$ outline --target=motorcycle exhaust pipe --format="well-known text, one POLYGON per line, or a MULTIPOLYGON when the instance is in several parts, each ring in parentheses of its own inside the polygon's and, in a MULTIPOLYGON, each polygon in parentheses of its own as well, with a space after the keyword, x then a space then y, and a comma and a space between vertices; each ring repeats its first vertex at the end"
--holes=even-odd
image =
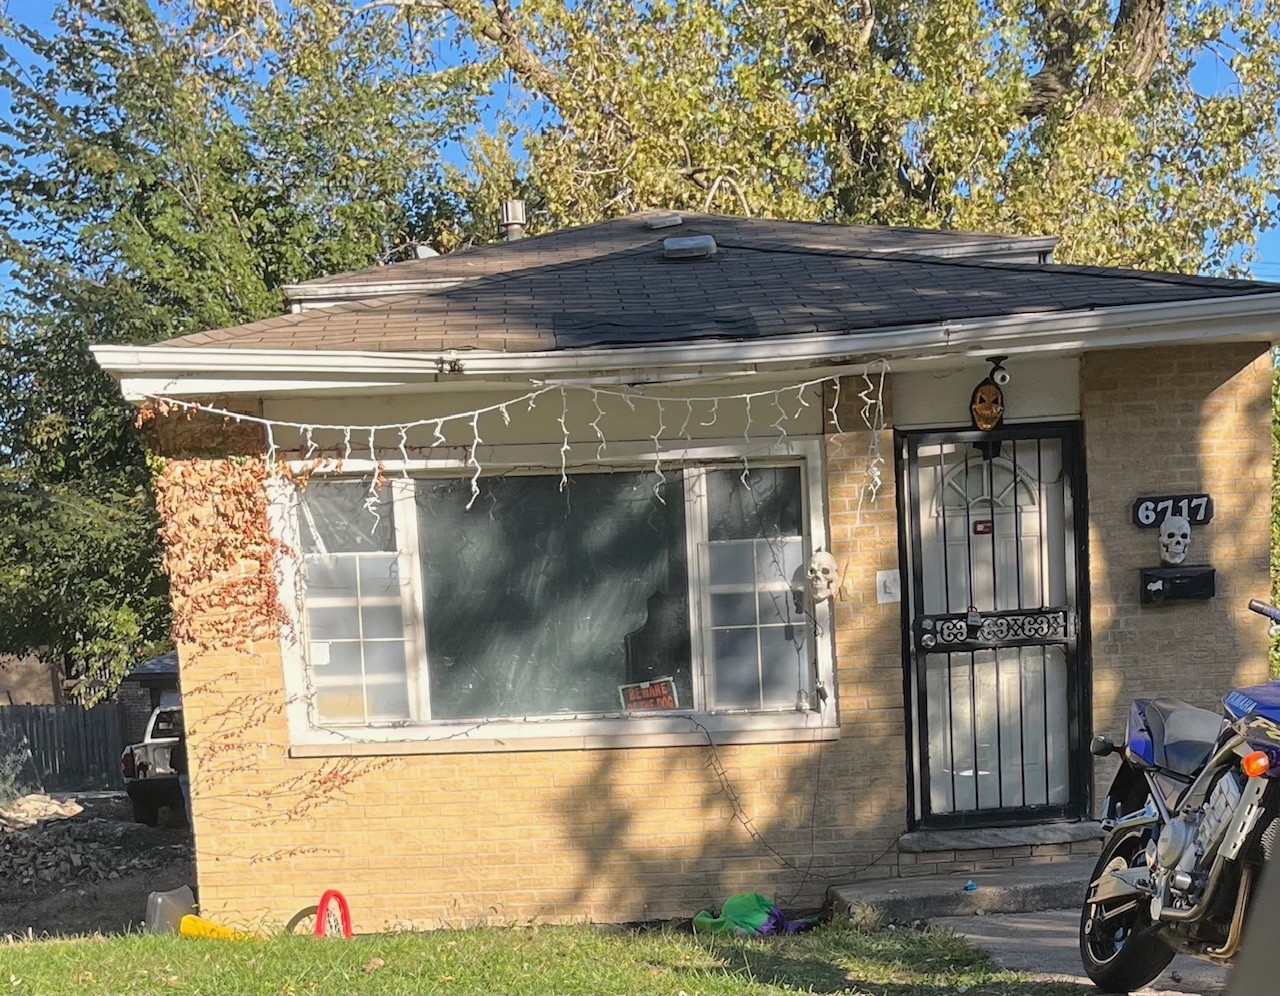
POLYGON ((1225 944, 1220 948, 1209 947, 1204 951, 1208 957, 1218 960, 1228 960, 1234 957, 1239 948, 1243 932, 1245 918, 1254 879, 1254 869, 1247 865, 1242 868, 1242 876, 1234 914, 1225 944))

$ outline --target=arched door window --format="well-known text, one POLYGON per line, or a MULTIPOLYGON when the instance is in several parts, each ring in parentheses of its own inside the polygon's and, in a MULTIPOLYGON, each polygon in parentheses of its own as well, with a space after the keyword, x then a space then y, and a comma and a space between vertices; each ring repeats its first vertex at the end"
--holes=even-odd
POLYGON ((995 457, 988 461, 978 457, 971 457, 946 473, 940 493, 940 503, 947 510, 970 508, 980 506, 996 508, 1029 508, 1035 506, 1037 489, 1032 478, 1005 457, 995 457))

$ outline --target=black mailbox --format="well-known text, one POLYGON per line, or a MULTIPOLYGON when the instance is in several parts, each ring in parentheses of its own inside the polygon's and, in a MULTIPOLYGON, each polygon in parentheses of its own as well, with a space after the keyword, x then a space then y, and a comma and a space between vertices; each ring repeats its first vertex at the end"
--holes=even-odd
POLYGON ((1181 566, 1140 569, 1140 599, 1142 603, 1158 603, 1185 600, 1208 600, 1215 596, 1215 569, 1207 566, 1181 566))

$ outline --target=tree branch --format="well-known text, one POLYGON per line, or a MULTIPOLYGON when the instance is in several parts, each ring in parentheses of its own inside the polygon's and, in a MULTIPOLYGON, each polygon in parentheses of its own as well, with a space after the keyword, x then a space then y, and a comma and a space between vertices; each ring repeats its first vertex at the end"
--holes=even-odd
POLYGON ((1121 0, 1117 14, 1109 47, 1121 58, 1117 67, 1137 85, 1145 85, 1161 60, 1167 54, 1169 41, 1167 20, 1170 12, 1170 0, 1121 0))
MULTIPOLYGON (((1120 0, 1104 57, 1108 75, 1125 77, 1130 85, 1140 87, 1147 83, 1156 67, 1168 52, 1168 19, 1172 0, 1120 0)), ((1047 42, 1042 68, 1031 79, 1031 92, 1021 108, 1022 118, 1029 119, 1044 115, 1076 86, 1075 76, 1080 71, 1083 55, 1079 48, 1089 26, 1078 18, 1073 4, 1060 5, 1055 1, 1041 5, 1047 42)), ((1096 97, 1090 101, 1097 106, 1102 98, 1096 97)))
POLYGON ((491 14, 484 6, 482 0, 423 0, 424 4, 431 3, 452 13, 467 25, 474 34, 483 38, 496 46, 513 74, 528 88, 540 94, 553 104, 559 105, 562 93, 561 78, 547 66, 520 36, 517 23, 509 7, 504 7, 504 13, 499 15, 491 14))
POLYGON ((1022 118, 1031 119, 1043 115, 1069 91, 1081 63, 1077 50, 1085 29, 1069 0, 1065 6, 1054 0, 1038 4, 1046 45, 1042 67, 1030 80, 1031 90, 1021 109, 1022 118))

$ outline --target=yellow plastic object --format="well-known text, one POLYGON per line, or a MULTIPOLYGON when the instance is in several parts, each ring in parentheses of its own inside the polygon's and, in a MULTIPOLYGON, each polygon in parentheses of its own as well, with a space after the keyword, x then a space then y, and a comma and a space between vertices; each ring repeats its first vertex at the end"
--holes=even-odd
POLYGON ((179 933, 185 937, 234 940, 250 940, 252 935, 224 926, 195 915, 189 914, 182 917, 179 926, 179 933))

